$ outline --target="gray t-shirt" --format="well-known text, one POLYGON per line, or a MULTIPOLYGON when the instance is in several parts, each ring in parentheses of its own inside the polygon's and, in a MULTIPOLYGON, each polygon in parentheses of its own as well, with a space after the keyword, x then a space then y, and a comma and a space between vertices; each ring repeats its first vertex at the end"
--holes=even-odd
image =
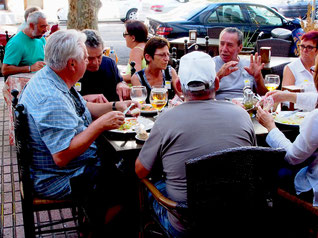
MULTIPOLYGON (((256 145, 256 139, 252 122, 250 116, 245 110, 238 106, 226 101, 205 100, 203 101, 192 101, 184 103, 170 110, 165 112, 157 119, 148 139, 144 145, 139 155, 139 159, 142 164, 147 170, 151 170, 156 160, 162 159, 163 170, 166 176, 166 188, 168 197, 175 201, 185 202, 187 198, 185 163, 189 159, 220 150, 235 147, 256 145)), ((171 224, 179 230, 183 230, 182 227, 172 215, 168 214, 171 224)))
MULTIPOLYGON (((240 68, 236 71, 225 77, 224 77, 220 80, 220 84, 219 88, 216 93, 216 99, 219 100, 223 100, 228 98, 230 99, 239 97, 240 98, 244 97, 243 96, 243 88, 246 86, 250 86, 255 91, 256 87, 256 83, 254 77, 251 76, 244 68, 245 66, 249 67, 250 63, 249 60, 245 59, 240 59, 238 64, 237 67, 240 68)), ((217 57, 213 57, 213 59, 215 63, 215 68, 216 72, 218 72, 225 62, 222 60, 220 56, 215 56, 217 57)))

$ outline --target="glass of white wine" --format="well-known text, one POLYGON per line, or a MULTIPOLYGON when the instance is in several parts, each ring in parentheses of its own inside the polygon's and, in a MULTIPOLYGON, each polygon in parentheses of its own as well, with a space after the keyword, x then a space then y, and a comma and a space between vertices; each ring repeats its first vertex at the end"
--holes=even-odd
POLYGON ((265 76, 264 82, 265 86, 269 91, 273 91, 279 87, 280 83, 280 79, 279 75, 271 74, 269 74, 265 76))
POLYGON ((149 98, 151 104, 154 108, 158 110, 158 116, 164 107, 167 103, 168 99, 168 91, 164 86, 160 85, 156 85, 152 87, 149 98))
POLYGON ((145 86, 132 86, 131 90, 130 95, 131 100, 136 101, 142 104, 143 103, 144 103, 147 97, 147 90, 145 86))

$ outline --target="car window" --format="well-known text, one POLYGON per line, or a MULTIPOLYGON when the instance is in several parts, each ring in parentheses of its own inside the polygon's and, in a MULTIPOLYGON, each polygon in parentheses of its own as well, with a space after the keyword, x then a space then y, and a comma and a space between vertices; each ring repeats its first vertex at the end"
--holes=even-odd
POLYGON ((273 12, 264 7, 260 6, 248 5, 247 8, 250 18, 252 23, 259 25, 279 26, 283 25, 282 24, 282 19, 277 15, 273 12))
POLYGON ((244 23, 244 18, 241 9, 239 5, 227 5, 223 6, 219 6, 216 10, 214 10, 208 18, 208 23, 244 23))

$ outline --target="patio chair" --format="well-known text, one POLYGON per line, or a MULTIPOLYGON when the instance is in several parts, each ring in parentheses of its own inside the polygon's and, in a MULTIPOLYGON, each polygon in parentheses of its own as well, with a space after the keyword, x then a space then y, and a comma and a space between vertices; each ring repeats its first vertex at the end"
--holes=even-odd
POLYGON ((271 47, 271 56, 275 56, 288 57, 290 56, 290 51, 292 44, 292 42, 287 40, 276 38, 271 38, 267 39, 261 39, 256 41, 256 49, 259 54, 260 52, 260 48, 263 47, 271 47))
POLYGON ((208 53, 209 51, 209 36, 206 36, 205 39, 205 45, 203 46, 197 43, 194 43, 189 46, 188 45, 188 41, 186 38, 184 41, 184 54, 186 54, 196 50, 199 51, 205 51, 203 52, 208 53))
POLYGON ((221 26, 219 27, 213 27, 207 28, 207 36, 212 39, 218 39, 220 34, 223 29, 225 29, 225 27, 221 26))
MULTIPOLYGON (((278 171, 281 161, 283 164, 285 152, 280 149, 275 149, 267 147, 238 147, 220 151, 186 161, 187 190, 187 204, 182 204, 171 200, 163 196, 152 183, 150 179, 142 179, 141 182, 147 188, 146 192, 150 191, 156 200, 172 214, 178 217, 181 221, 188 225, 188 231, 191 237, 206 237, 207 235, 215 237, 273 237, 272 235, 277 234, 276 219, 277 179, 278 171), (183 214, 181 218, 179 214, 183 214)), ((142 209, 148 208, 148 222, 143 223, 141 229, 143 234, 152 233, 159 233, 164 237, 169 237, 171 236, 160 224, 154 213, 151 209, 151 204, 147 204, 147 198, 142 209)), ((146 214, 143 209, 141 214, 146 214)), ((143 215, 144 221, 147 221, 143 215)))
POLYGON ((33 192, 33 187, 30 175, 30 164, 32 157, 32 151, 29 146, 29 131, 27 117, 25 113, 23 104, 17 104, 18 102, 17 95, 20 93, 16 90, 12 90, 13 99, 12 103, 13 107, 13 116, 14 120, 17 155, 21 199, 23 216, 25 238, 31 238, 36 237, 36 235, 51 233, 58 233, 70 231, 78 231, 82 224, 83 218, 83 211, 71 200, 58 200, 37 198, 33 192), (59 209, 67 209, 71 209, 72 215, 70 218, 63 218, 63 212, 60 211, 60 216, 59 220, 53 220, 49 211, 59 209), (50 221, 45 221, 43 222, 39 221, 39 211, 48 211, 49 218, 51 217, 50 221), (34 215, 36 215, 37 224, 35 224, 35 219, 34 215), (74 222, 72 226, 70 222, 74 222))

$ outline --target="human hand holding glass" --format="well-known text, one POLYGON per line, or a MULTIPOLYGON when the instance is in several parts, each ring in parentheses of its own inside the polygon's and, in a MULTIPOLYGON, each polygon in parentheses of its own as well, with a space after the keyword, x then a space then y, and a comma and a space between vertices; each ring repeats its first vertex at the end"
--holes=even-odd
POLYGON ((162 111, 163 107, 167 104, 168 98, 168 91, 164 86, 160 85, 156 85, 152 87, 149 98, 151 104, 154 108, 158 110, 158 116, 161 111, 162 111))
POLYGON ((273 91, 279 87, 280 83, 280 79, 279 75, 271 74, 269 74, 265 76, 264 82, 265 86, 269 91, 273 91))
POLYGON ((145 86, 133 86, 131 89, 130 95, 131 99, 131 100, 139 102, 140 104, 144 103, 147 97, 147 90, 145 86))

